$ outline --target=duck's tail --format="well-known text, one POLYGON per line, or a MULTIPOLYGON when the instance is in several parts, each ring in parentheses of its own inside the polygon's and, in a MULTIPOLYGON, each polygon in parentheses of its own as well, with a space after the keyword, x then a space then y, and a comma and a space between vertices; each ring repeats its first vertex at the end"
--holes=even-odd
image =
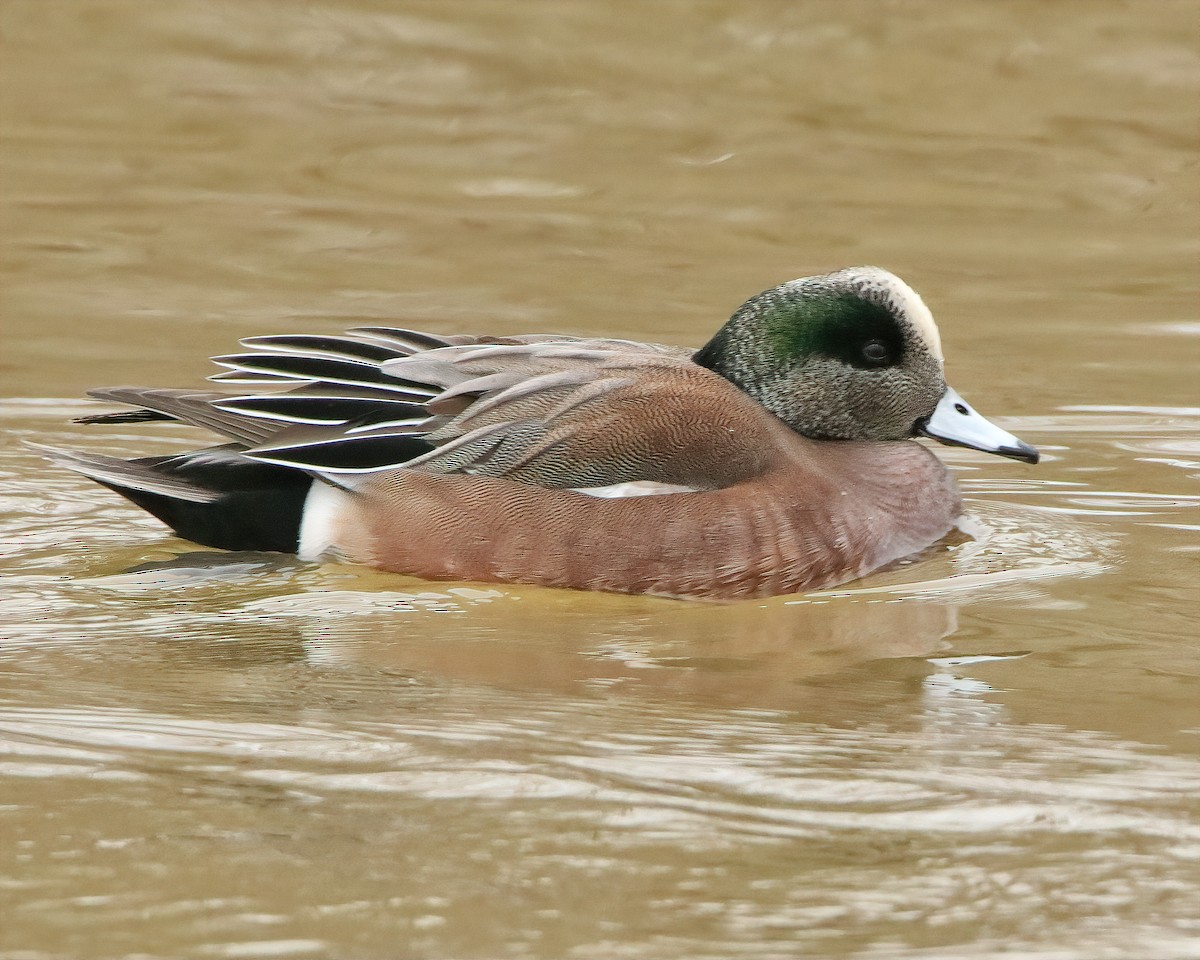
POLYGON ((305 503, 314 481, 311 476, 299 470, 262 463, 242 454, 240 445, 230 444, 173 456, 155 456, 127 460, 109 456, 65 450, 31 443, 42 455, 113 490, 161 520, 184 539, 220 549, 297 553, 305 503))

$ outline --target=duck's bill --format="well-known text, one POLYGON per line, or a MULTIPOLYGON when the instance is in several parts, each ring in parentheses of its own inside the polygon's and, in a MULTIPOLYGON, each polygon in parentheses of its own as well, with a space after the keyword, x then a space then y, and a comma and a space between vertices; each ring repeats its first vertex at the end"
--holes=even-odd
POLYGON ((930 417, 917 427, 917 432, 945 444, 962 446, 1031 463, 1038 463, 1039 453, 1035 448, 996 426, 980 415, 951 388, 947 387, 946 391, 930 417))

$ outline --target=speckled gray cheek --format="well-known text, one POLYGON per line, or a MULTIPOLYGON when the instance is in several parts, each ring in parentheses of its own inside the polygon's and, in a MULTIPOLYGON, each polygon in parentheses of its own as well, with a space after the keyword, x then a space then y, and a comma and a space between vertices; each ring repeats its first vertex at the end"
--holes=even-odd
POLYGON ((875 370, 856 369, 831 358, 812 357, 778 368, 773 376, 759 378, 754 394, 764 406, 798 432, 817 439, 866 440, 894 440, 911 436, 916 421, 930 415, 945 389, 940 362, 919 346, 911 344, 903 362, 897 366, 875 370))
POLYGON ((836 360, 814 357, 790 365, 786 371, 760 383, 756 396, 765 407, 799 433, 817 439, 870 439, 872 434, 863 421, 870 418, 857 415, 867 406, 854 402, 851 397, 864 391, 855 389, 856 380, 862 382, 856 372, 836 360))
MULTIPOLYGON (((872 397, 866 399, 866 409, 873 425, 882 437, 897 438, 912 435, 916 423, 930 415, 944 392, 945 385, 940 373, 940 365, 927 355, 892 372, 879 386, 872 397)), ((854 404, 861 409, 862 404, 854 404)))

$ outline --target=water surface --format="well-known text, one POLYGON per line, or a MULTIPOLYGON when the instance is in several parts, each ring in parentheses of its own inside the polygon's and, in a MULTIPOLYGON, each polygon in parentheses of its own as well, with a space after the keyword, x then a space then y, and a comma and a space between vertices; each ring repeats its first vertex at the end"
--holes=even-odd
POLYGON ((0 9, 0 331, 0 959, 136 957, 931 958, 1200 958, 1200 651, 1196 634, 1200 513, 1199 25, 1189 3, 527 3, 16 3, 0 9), (196 549, 90 482, 46 467, 20 438, 118 453, 174 449, 202 438, 179 428, 76 426, 82 389, 103 384, 197 385, 240 335, 336 330, 369 319, 452 332, 583 332, 698 345, 748 296, 779 281, 857 263, 880 263, 912 282, 940 318, 951 382, 984 412, 1045 452, 1037 468, 942 447, 967 496, 977 531, 843 589, 732 606, 423 581, 350 567, 196 549))

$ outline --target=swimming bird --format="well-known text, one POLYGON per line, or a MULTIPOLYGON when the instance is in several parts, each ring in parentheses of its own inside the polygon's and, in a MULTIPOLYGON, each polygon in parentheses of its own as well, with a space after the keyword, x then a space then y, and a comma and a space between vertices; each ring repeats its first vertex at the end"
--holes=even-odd
POLYGON ((226 442, 183 454, 131 459, 42 447, 47 457, 110 488, 165 522, 181 537, 215 548, 293 552, 306 560, 339 559, 430 579, 502 582, 722 600, 789 594, 843 583, 932 545, 953 529, 964 510, 951 473, 917 436, 1036 463, 1037 451, 980 416, 946 383, 939 331, 928 308, 909 285, 880 267, 857 267, 783 283, 748 299, 700 350, 625 340, 563 336, 445 336, 387 326, 362 326, 337 335, 294 334, 243 339, 247 351, 215 358, 224 392, 121 387, 90 390, 90 396, 133 408, 81 418, 90 424, 175 420, 209 429, 226 442))

